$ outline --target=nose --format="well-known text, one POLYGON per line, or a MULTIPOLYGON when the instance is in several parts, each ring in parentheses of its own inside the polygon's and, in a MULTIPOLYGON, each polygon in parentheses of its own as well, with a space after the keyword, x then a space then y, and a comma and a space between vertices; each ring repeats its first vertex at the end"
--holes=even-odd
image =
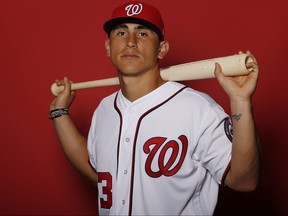
POLYGON ((136 36, 131 34, 129 34, 127 38, 127 40, 126 47, 129 48, 137 48, 137 43, 136 36))

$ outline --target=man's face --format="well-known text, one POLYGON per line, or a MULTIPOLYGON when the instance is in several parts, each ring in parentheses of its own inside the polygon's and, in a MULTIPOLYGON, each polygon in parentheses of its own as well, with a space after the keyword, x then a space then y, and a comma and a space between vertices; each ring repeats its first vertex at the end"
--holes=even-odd
POLYGON ((161 43, 160 44, 159 36, 153 31, 147 28, 142 25, 129 23, 125 23, 117 26, 111 31, 109 39, 106 42, 106 46, 107 54, 111 59, 112 63, 116 66, 120 74, 127 76, 135 76, 140 73, 144 73, 158 64, 158 58, 162 58, 159 55, 161 43))

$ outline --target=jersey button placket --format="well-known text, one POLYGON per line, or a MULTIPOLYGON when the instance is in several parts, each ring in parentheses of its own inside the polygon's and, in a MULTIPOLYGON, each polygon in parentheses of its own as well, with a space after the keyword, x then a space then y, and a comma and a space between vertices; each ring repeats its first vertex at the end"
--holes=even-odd
POLYGON ((129 199, 130 177, 128 174, 130 173, 129 171, 131 164, 131 156, 132 147, 131 140, 134 133, 133 128, 133 111, 131 114, 130 110, 126 110, 124 114, 123 115, 123 121, 122 134, 120 146, 119 163, 119 171, 117 183, 117 205, 118 211, 120 214, 124 214, 128 212, 127 205, 127 200, 129 199))

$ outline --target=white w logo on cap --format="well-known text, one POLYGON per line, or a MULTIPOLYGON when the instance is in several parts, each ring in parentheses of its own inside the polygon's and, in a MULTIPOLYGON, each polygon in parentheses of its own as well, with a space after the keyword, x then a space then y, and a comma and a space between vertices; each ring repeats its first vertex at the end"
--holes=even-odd
POLYGON ((140 2, 139 4, 135 5, 136 4, 131 4, 127 6, 126 6, 125 10, 127 11, 127 16, 131 16, 140 14, 142 11, 143 6, 142 5, 140 2))

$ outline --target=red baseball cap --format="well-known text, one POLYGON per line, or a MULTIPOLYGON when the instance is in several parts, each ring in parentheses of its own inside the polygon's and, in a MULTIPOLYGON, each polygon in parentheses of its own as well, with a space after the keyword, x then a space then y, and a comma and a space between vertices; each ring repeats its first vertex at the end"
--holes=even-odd
POLYGON ((111 34, 110 33, 114 27, 122 23, 135 23, 140 24, 156 32, 159 36, 161 40, 164 40, 164 24, 160 13, 156 7, 140 2, 136 1, 132 1, 132 2, 127 3, 116 8, 112 13, 111 17, 108 21, 104 23, 104 30, 107 34, 111 34))

